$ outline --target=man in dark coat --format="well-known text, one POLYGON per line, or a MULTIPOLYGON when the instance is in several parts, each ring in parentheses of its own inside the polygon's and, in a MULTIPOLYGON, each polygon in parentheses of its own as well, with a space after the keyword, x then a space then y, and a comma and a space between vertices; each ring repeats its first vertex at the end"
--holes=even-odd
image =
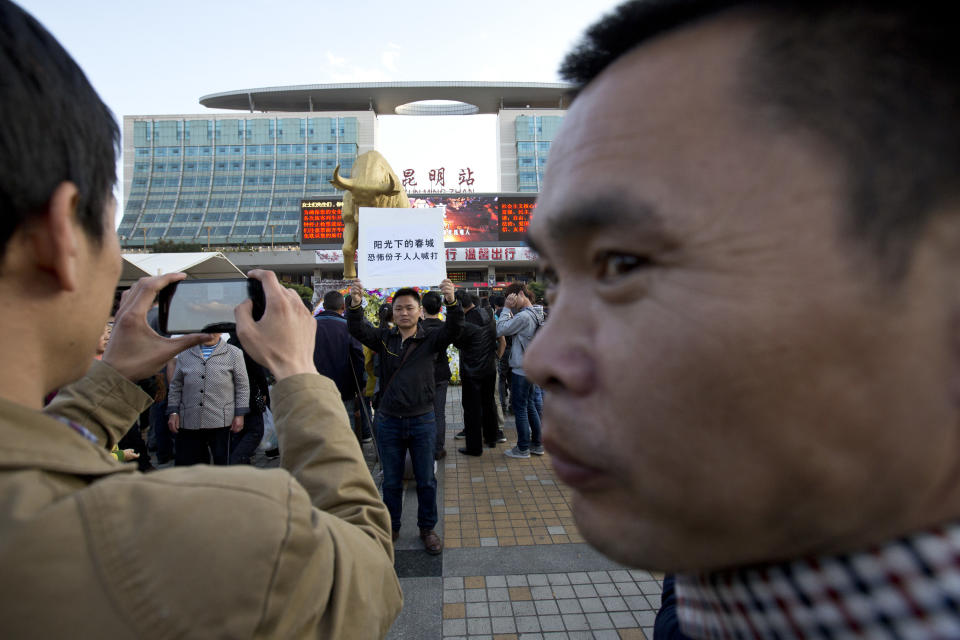
POLYGON ((478 308, 468 292, 457 291, 457 299, 465 311, 466 322, 460 336, 453 344, 460 350, 460 366, 464 420, 465 447, 458 449, 460 453, 473 456, 482 456, 483 443, 491 448, 495 447, 498 437, 497 411, 495 401, 497 346, 496 325, 492 313, 487 309, 478 308))
MULTIPOLYGON (((345 306, 344 296, 337 291, 329 291, 324 295, 323 302, 324 311, 316 316, 317 329, 313 361, 319 373, 333 380, 339 391, 352 427, 356 433, 355 416, 355 400, 361 387, 364 365, 362 346, 349 332, 343 314, 345 306)), ((360 434, 362 441, 369 441, 369 433, 360 434)))
MULTIPOLYGON (((434 409, 436 425, 436 438, 434 452, 434 460, 440 460, 446 456, 444 445, 446 427, 445 410, 447 391, 451 375, 447 354, 446 351, 436 353, 436 361, 434 371, 435 390, 434 399, 434 409)), ((438 329, 444 325, 444 320, 439 318, 442 306, 442 298, 438 292, 430 291, 423 295, 422 302, 424 318, 421 324, 426 331, 438 329)))
MULTIPOLYGON (((400 289, 393 296, 393 319, 396 326, 376 328, 364 320, 360 304, 351 305, 346 314, 350 333, 380 356, 381 400, 375 419, 378 447, 384 475, 382 489, 383 497, 391 516, 394 542, 398 539, 401 521, 404 464, 406 453, 409 449, 417 486, 420 537, 428 553, 435 555, 442 552, 442 541, 434 529, 437 522, 436 479, 434 474, 435 420, 433 409, 434 371, 437 353, 445 352, 448 345, 459 337, 464 321, 463 311, 455 299, 452 281, 444 279, 441 286, 447 309, 447 321, 443 326, 427 333, 420 324, 421 304, 419 293, 411 288, 400 289)), ((351 299, 359 301, 362 295, 362 284, 356 280, 351 287, 351 299)))

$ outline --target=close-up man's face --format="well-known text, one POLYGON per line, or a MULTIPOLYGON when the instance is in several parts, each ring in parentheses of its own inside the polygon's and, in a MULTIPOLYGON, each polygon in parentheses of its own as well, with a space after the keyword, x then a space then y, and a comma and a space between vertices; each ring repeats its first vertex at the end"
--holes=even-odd
POLYGON ((943 302, 947 284, 924 236, 918 241, 909 273, 900 283, 886 282, 868 248, 842 231, 848 199, 847 170, 831 146, 800 130, 780 131, 745 94, 742 70, 757 28, 753 18, 729 15, 669 33, 622 57, 592 82, 574 102, 556 142, 529 235, 547 274, 555 280, 550 288, 551 317, 527 351, 523 370, 549 393, 544 416, 545 443, 559 477, 574 489, 574 515, 585 538, 611 557, 634 566, 672 570, 714 568, 854 548, 942 519, 941 504, 955 482, 957 441, 950 331, 955 319, 943 302))
POLYGON ((421 306, 416 299, 411 296, 403 296, 394 300, 393 309, 393 320, 396 326, 402 329, 407 329, 415 326, 420 318, 420 314, 421 306))

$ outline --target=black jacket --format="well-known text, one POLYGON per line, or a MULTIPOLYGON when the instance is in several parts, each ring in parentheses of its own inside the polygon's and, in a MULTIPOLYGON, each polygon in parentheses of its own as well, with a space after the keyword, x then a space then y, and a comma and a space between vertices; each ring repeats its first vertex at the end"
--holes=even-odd
POLYGON ((262 413, 262 408, 270 407, 269 388, 266 371, 262 366, 250 357, 243 347, 236 333, 231 331, 227 343, 242 350, 250 389, 249 410, 251 414, 262 413))
POLYGON ((466 315, 466 323, 460 336, 454 342, 454 346, 460 350, 460 372, 463 377, 477 378, 495 375, 497 362, 496 351, 496 324, 492 313, 487 310, 474 307, 466 315))
MULTIPOLYGON (((451 373, 446 352, 442 351, 437 353, 434 374, 434 379, 437 384, 450 381, 451 373)), ((429 332, 445 325, 444 321, 434 318, 426 318, 421 323, 424 329, 429 332)))
POLYGON ((335 311, 324 311, 317 316, 316 321, 317 325, 313 358, 315 366, 321 375, 331 378, 337 386, 343 400, 349 400, 357 394, 357 385, 363 385, 364 363, 362 347, 358 341, 349 333, 346 320, 335 311))
POLYGON ((459 337, 464 323, 464 315, 459 303, 446 306, 447 319, 443 326, 428 332, 419 324, 415 335, 403 342, 398 328, 376 328, 364 319, 362 307, 349 308, 346 315, 350 333, 366 346, 379 354, 382 376, 382 397, 379 408, 387 415, 398 417, 413 417, 433 411, 433 401, 435 386, 434 372, 437 353, 445 352, 447 346, 459 337), (416 343, 416 349, 400 367, 404 354, 416 343))

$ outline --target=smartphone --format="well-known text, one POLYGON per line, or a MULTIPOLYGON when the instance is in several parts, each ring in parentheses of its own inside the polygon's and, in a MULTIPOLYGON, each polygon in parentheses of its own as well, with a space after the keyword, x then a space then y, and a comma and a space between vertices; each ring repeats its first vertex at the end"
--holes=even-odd
POLYGON ((260 320, 266 307, 261 281, 251 278, 236 279, 210 279, 184 280, 172 283, 159 292, 159 319, 160 331, 166 334, 221 333, 235 330, 234 308, 249 297, 253 302, 253 319, 260 320))

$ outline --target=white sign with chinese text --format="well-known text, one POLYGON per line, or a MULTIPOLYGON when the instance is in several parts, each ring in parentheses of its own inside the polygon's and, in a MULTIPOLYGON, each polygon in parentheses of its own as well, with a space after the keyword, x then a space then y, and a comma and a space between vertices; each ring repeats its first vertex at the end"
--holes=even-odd
POLYGON ((444 208, 415 209, 410 208, 394 209, 360 207, 359 215, 358 258, 357 262, 358 276, 366 289, 373 289, 412 286, 437 286, 446 276, 443 221, 444 208))

